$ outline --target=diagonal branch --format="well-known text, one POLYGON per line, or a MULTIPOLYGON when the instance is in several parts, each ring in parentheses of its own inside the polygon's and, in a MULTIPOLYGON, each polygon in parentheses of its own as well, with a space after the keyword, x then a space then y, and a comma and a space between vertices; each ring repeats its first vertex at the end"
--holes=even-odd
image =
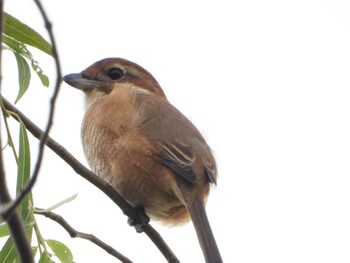
POLYGON ((76 238, 77 237, 79 238, 88 240, 101 248, 124 263, 131 263, 133 262, 110 246, 99 239, 95 236, 91 234, 84 233, 76 230, 61 216, 57 214, 50 211, 46 211, 41 209, 36 208, 35 211, 36 214, 39 214, 47 217, 61 225, 68 233, 72 238, 76 238))
MULTIPOLYGON (((61 145, 48 136, 46 141, 46 145, 59 156, 69 165, 73 168, 73 170, 105 193, 114 203, 118 205, 124 214, 135 221, 139 221, 139 212, 135 209, 109 184, 97 176, 83 165, 61 145)), ((167 260, 168 262, 175 263, 179 262, 179 261, 166 243, 155 229, 148 223, 144 231, 158 248, 167 260)), ((19 116, 26 127, 36 138, 42 138, 43 131, 37 126, 27 117, 14 106, 2 97, 4 105, 7 109, 14 112, 19 116)))

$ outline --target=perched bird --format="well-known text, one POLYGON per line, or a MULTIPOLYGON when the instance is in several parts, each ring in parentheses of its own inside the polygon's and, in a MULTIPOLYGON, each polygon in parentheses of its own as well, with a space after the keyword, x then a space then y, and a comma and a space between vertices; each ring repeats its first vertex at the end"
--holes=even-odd
POLYGON ((205 204, 211 184, 216 184, 217 172, 215 160, 209 147, 203 137, 193 124, 168 101, 162 89, 156 80, 150 73, 140 66, 127 60, 119 58, 107 58, 95 63, 80 73, 66 75, 63 80, 70 85, 85 92, 86 102, 86 110, 82 125, 82 141, 85 155, 91 168, 94 173, 108 182, 134 207, 142 208, 149 217, 172 225, 182 223, 192 219, 206 262, 215 263, 222 262, 220 254, 205 211, 205 204))

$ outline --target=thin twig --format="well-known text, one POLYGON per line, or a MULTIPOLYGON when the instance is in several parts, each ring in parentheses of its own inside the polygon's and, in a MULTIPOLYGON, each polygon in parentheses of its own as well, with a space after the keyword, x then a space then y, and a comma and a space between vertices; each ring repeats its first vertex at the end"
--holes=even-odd
MULTIPOLYGON (((34 260, 32 250, 24 228, 23 223, 17 211, 15 209, 11 214, 2 215, 7 222, 11 233, 11 236, 16 247, 18 255, 22 262, 34 263, 34 260)), ((0 140, 0 203, 2 207, 11 204, 11 198, 7 187, 4 168, 3 161, 2 149, 1 144, 1 137, 0 140)), ((0 92, 1 90, 1 81, 2 77, 1 72, 1 67, 2 49, 1 51, 2 44, 3 22, 3 2, 4 1, 0 0, 0 92)))
POLYGON ((117 251, 112 247, 102 241, 95 236, 91 234, 84 233, 76 230, 61 216, 57 214, 50 211, 46 211, 41 209, 36 208, 35 210, 35 214, 38 214, 43 215, 47 217, 61 225, 68 233, 72 238, 76 238, 77 237, 83 239, 89 240, 91 242, 95 244, 104 250, 108 253, 120 260, 121 262, 128 263, 132 263, 132 261, 117 251))
POLYGON ((169 263, 180 263, 180 262, 176 256, 170 248, 165 242, 159 233, 149 224, 145 227, 144 231, 145 233, 152 241, 157 247, 169 263))
POLYGON ((13 154, 17 164, 18 164, 18 155, 15 148, 12 137, 10 131, 9 125, 8 124, 7 119, 9 116, 8 112, 6 112, 5 108, 3 106, 2 102, 0 101, 2 111, 3 115, 3 118, 5 126, 7 137, 7 143, 12 150, 13 154))
POLYGON ((45 147, 44 148, 50 130, 52 125, 55 107, 56 99, 58 95, 61 82, 62 82, 62 77, 59 57, 57 52, 55 39, 52 30, 52 25, 48 18, 46 13, 40 1, 38 0, 34 0, 37 6, 40 11, 45 23, 45 26, 48 32, 52 47, 52 55, 55 61, 56 75, 57 76, 54 91, 52 96, 50 100, 50 106, 49 115, 45 132, 41 135, 40 139, 38 155, 36 164, 34 168, 33 173, 28 183, 22 190, 18 196, 15 200, 10 208, 10 210, 18 206, 19 204, 32 188, 37 180, 42 161, 45 147))
MULTIPOLYGON (((97 176, 83 165, 61 145, 48 136, 46 141, 46 145, 59 156, 69 165, 71 166, 76 173, 80 175, 102 191, 116 204, 118 205, 124 214, 135 221, 139 221, 139 212, 130 205, 112 186, 102 179, 97 176)), ((175 255, 168 246, 156 230, 148 223, 144 231, 162 253, 168 262, 175 263, 179 262, 175 255)), ((42 137, 43 131, 37 126, 33 122, 14 106, 2 97, 3 103, 7 109, 16 113, 20 118, 30 132, 38 139, 42 137)))

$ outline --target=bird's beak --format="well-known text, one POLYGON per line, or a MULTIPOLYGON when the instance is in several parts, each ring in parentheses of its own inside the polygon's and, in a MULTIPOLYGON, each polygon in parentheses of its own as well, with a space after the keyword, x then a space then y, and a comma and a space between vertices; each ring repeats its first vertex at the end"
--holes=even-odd
POLYGON ((74 87, 83 91, 88 91, 94 89, 102 89, 105 87, 106 83, 101 81, 93 80, 85 78, 81 73, 72 73, 74 74, 69 74, 63 77, 63 79, 65 82, 73 87, 74 87))

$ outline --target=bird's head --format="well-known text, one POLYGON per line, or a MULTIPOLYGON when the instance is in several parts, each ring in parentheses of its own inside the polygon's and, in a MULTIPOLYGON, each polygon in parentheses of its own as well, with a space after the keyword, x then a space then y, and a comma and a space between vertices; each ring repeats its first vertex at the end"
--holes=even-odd
POLYGON ((142 92, 152 93, 158 96, 165 98, 165 94, 156 80, 149 72, 140 66, 130 61, 120 58, 106 58, 91 65, 80 73, 75 73, 64 76, 63 80, 70 85, 81 90, 89 97, 101 97, 109 94, 114 89, 126 84, 142 92))

